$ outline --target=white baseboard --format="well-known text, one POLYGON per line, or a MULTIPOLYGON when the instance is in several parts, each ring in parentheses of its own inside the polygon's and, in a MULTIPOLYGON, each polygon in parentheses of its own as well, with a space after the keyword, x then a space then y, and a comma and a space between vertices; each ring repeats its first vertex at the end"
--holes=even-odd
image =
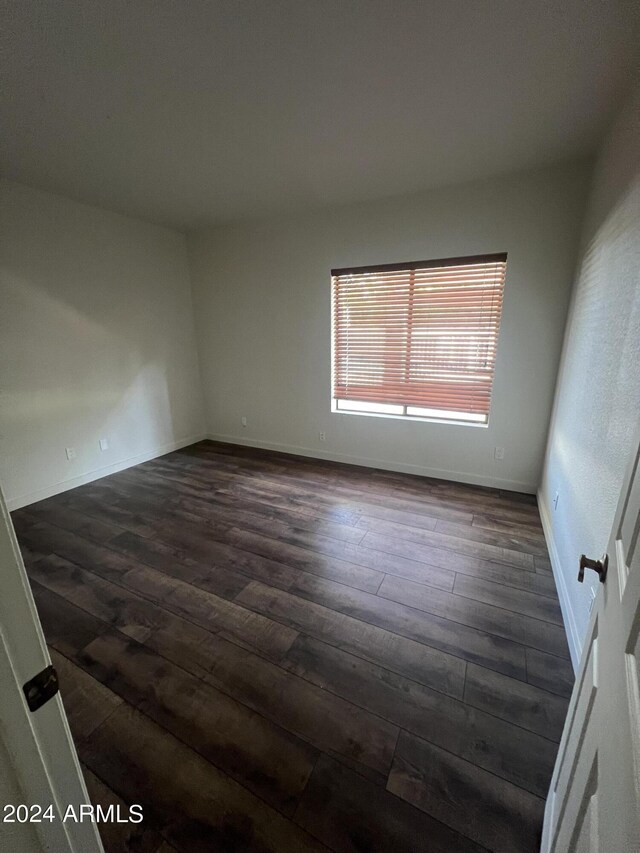
POLYGON ((21 508, 101 478, 179 449, 207 438, 207 434, 201 433, 181 440, 175 441, 143 453, 82 474, 78 476, 53 484, 23 495, 5 500, 9 511, 21 508))
POLYGON ((514 481, 481 475, 415 465, 405 463, 319 450, 314 448, 291 445, 231 435, 209 434, 209 440, 272 450, 285 453, 391 471, 413 474, 458 482, 532 494, 536 494, 537 484, 514 481))
POLYGON ((548 508, 540 491, 538 491, 537 500, 544 534, 547 545, 558 594, 574 672, 577 673, 582 655, 583 640, 578 630, 571 600, 568 591, 557 548, 553 534, 553 529, 548 508))

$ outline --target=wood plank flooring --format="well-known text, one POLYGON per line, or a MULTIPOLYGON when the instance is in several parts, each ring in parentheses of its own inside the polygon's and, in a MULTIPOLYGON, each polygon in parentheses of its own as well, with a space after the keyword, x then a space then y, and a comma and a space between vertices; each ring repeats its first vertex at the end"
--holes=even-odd
POLYGON ((234 851, 394 851, 534 853, 538 848, 544 804, 573 681, 562 620, 534 497, 209 442, 203 442, 14 512, 13 519, 91 797, 99 804, 143 805, 144 823, 103 826, 106 852, 234 851))

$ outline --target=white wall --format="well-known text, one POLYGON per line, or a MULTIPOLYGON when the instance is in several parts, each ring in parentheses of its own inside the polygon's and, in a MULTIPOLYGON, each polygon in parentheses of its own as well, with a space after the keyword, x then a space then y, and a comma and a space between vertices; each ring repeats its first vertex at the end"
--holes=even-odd
POLYGON ((606 549, 623 478, 632 450, 634 433, 640 422, 640 122, 640 85, 621 112, 603 148, 596 167, 583 236, 581 256, 567 329, 539 500, 550 546, 575 667, 578 661, 588 623, 591 588, 598 586, 595 574, 587 571, 584 586, 576 581, 580 553, 598 558, 606 549), (558 508, 553 511, 553 498, 559 492, 558 508))
POLYGON ((586 164, 573 164, 482 182, 451 187, 414 196, 324 211, 317 214, 204 231, 189 237, 199 348, 209 434, 215 437, 337 459, 528 491, 538 486, 567 307, 574 270, 589 170, 586 164), (330 413, 330 268, 508 251, 508 271, 489 428, 418 422, 330 413), (494 446, 505 446, 505 461, 494 461, 494 446), (317 439, 320 430, 327 431, 326 444, 317 439), (241 428, 241 416, 248 418, 248 427, 241 428))
POLYGON ((185 238, 182 234, 4 181, 0 185, 0 481, 11 509, 199 438, 203 432, 200 383, 193 328, 193 316, 185 238), (78 452, 76 460, 67 461, 64 448, 71 446, 78 452), (107 437, 110 449, 101 452, 99 438, 107 437))

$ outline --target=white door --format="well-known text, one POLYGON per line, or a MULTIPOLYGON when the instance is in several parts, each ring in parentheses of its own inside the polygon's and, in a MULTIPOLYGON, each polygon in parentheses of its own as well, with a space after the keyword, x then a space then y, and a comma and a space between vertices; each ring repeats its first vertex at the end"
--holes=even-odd
POLYGON ((556 762, 545 813, 542 848, 545 853, 637 853, 640 847, 640 545, 640 450, 637 441, 622 491, 608 546, 609 564, 605 583, 600 584, 556 762))
MULTIPOLYGON (((3 496, 0 489, 0 810, 0 849, 20 853, 44 850, 56 853, 102 853, 102 846, 94 823, 62 821, 68 805, 73 805, 77 816, 80 804, 90 803, 59 694, 55 695, 36 710, 29 709, 23 686, 51 664, 13 529, 3 496)), ((32 704, 38 699, 32 695, 32 704)))

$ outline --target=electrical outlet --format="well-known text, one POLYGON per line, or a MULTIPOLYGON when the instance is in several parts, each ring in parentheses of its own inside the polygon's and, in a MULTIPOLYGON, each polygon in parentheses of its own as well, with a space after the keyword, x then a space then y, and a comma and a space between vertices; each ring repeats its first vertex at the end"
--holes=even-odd
POLYGON ((76 459, 77 454, 75 448, 71 447, 67 447, 66 449, 65 447, 66 456, 69 461, 76 459))
POLYGON ((555 512, 557 509, 559 498, 559 491, 556 491, 555 495, 553 499, 553 506, 555 512))
POLYGON ((101 451, 105 451, 109 449, 109 444, 108 439, 104 438, 99 439, 99 444, 101 451))
POLYGON ((322 431, 320 431, 319 434, 319 440, 324 442, 325 440, 326 442, 326 432, 322 431))
POLYGON ((504 459, 504 453, 505 451, 504 447, 495 447, 494 450, 494 459, 496 460, 500 460, 500 461, 504 459))
POLYGON ((242 416, 241 419, 241 423, 242 427, 247 427, 247 420, 246 416, 242 416))

